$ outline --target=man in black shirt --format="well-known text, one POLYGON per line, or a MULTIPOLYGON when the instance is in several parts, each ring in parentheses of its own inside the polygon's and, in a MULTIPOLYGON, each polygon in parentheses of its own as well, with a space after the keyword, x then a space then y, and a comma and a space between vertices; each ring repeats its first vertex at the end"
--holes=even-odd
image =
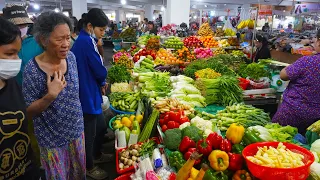
POLYGON ((28 129, 26 111, 26 106, 20 87, 14 78, 20 72, 21 63, 21 59, 19 59, 18 54, 21 48, 21 40, 19 28, 10 22, 0 17, 0 180, 10 179, 27 180, 39 180, 39 175, 37 167, 33 164, 33 156, 30 144, 30 139, 27 130, 28 129))

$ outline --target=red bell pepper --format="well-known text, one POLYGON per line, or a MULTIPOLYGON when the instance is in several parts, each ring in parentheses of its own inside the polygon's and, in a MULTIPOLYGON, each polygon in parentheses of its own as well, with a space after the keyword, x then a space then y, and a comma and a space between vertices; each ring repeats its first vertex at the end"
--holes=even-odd
POLYGON ((208 156, 212 151, 212 146, 209 140, 207 139, 202 139, 198 141, 197 145, 197 149, 199 153, 205 155, 203 156, 208 156))
POLYGON ((181 117, 181 113, 179 112, 170 111, 169 114, 168 119, 169 117, 169 121, 172 121, 179 122, 181 117))
MULTIPOLYGON (((188 150, 184 155, 184 159, 187 160, 189 159, 191 155, 195 152, 197 152, 197 149, 195 148, 189 148, 188 150)), ((200 158, 195 161, 195 165, 200 164, 201 160, 201 158, 200 158)))
POLYGON ((228 153, 229 159, 229 164, 228 169, 234 171, 241 170, 243 167, 244 160, 241 154, 228 153))
POLYGON ((164 132, 168 129, 167 125, 163 125, 162 128, 162 132, 164 132))
POLYGON ((232 148, 232 145, 230 141, 226 139, 222 139, 220 146, 220 150, 227 152, 231 152, 232 148))
POLYGON ((222 139, 222 136, 221 136, 215 132, 214 133, 210 133, 208 137, 207 136, 207 140, 208 138, 211 144, 213 149, 220 149, 220 145, 222 141, 223 137, 222 139))
POLYGON ((168 113, 166 113, 163 119, 164 119, 164 123, 166 126, 169 121, 169 117, 168 113))
POLYGON ((183 153, 188 152, 186 151, 190 148, 194 148, 196 147, 196 143, 191 139, 187 136, 185 136, 182 140, 179 146, 179 151, 183 153))

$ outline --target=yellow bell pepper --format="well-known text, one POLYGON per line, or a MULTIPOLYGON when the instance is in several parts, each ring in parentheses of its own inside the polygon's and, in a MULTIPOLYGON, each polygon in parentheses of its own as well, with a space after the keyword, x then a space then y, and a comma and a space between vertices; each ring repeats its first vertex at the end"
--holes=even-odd
POLYGON ((211 152, 208 158, 210 165, 214 170, 219 171, 223 171, 227 169, 229 165, 229 157, 227 153, 223 151, 219 150, 215 150, 211 152))
POLYGON ((245 131, 244 127, 241 125, 237 125, 236 123, 232 123, 234 124, 231 124, 229 128, 227 129, 226 134, 226 138, 232 142, 234 144, 239 144, 241 141, 244 135, 244 131, 245 131))
POLYGON ((196 179, 197 176, 199 172, 200 171, 194 168, 191 169, 190 178, 195 179, 196 179))

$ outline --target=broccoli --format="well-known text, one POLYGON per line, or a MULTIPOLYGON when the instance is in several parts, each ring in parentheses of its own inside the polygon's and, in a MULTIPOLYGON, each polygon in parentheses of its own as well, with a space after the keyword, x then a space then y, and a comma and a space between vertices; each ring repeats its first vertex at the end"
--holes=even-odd
POLYGON ((201 136, 201 132, 200 129, 195 126, 189 126, 185 128, 182 131, 182 138, 186 136, 187 136, 191 139, 196 142, 202 138, 201 136))
POLYGON ((169 150, 174 150, 172 151, 178 150, 180 143, 182 139, 181 134, 182 134, 180 129, 178 128, 174 129, 170 129, 165 131, 165 133, 164 142, 166 146, 169 150))

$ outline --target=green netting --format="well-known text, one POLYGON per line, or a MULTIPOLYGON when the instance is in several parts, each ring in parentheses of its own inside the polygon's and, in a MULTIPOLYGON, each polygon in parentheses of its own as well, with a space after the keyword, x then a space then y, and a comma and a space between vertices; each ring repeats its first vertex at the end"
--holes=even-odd
POLYGON ((195 110, 199 111, 203 111, 211 114, 216 114, 217 112, 217 111, 225 109, 225 107, 223 106, 216 105, 212 104, 214 105, 209 105, 204 108, 200 108, 196 107, 195 110))

